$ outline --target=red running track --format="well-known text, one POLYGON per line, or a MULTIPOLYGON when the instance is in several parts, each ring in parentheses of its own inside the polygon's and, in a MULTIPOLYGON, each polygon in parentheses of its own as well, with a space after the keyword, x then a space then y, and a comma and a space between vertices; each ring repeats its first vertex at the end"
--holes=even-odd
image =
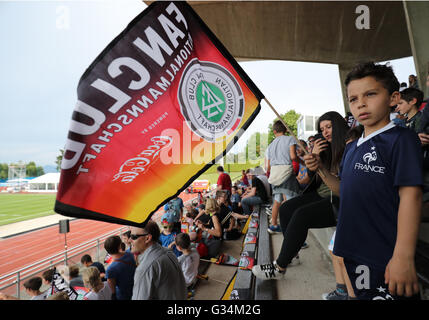
MULTIPOLYGON (((54 255, 64 250, 64 234, 60 234, 58 225, 53 226, 0 240, 0 275, 4 275, 54 255)), ((105 234, 124 227, 121 225, 98 221, 82 219, 70 221, 70 231, 67 235, 67 245, 69 249, 87 241, 97 238, 105 234)), ((190 194, 182 193, 180 197, 185 202, 197 196, 194 194, 190 194)), ((161 209, 153 216, 154 220, 159 219, 160 215, 163 211, 161 209)))

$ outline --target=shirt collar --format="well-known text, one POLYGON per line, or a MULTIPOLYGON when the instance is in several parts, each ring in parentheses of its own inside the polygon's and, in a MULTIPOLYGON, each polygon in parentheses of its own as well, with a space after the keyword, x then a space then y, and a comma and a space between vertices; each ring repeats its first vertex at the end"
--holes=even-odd
POLYGON ((395 125, 393 121, 392 121, 387 124, 387 125, 372 133, 366 137, 364 137, 364 133, 362 133, 362 135, 359 139, 357 143, 357 146, 359 146, 365 142, 369 140, 377 135, 382 133, 394 127, 395 127, 395 125))

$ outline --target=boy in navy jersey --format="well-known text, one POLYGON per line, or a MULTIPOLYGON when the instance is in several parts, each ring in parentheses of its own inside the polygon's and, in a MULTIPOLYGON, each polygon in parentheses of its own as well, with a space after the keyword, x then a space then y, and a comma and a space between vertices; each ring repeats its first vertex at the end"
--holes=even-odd
POLYGON ((334 251, 335 255, 344 257, 344 262, 357 299, 395 299, 405 297, 418 298, 418 284, 414 261, 415 250, 419 227, 422 196, 422 164, 421 147, 417 134, 410 129, 394 126, 389 119, 390 108, 396 105, 400 99, 399 84, 390 66, 365 63, 357 66, 350 72, 345 81, 350 108, 353 115, 365 128, 362 137, 347 145, 341 162, 339 179, 322 167, 317 156, 308 154, 305 158, 307 167, 312 171, 318 168, 325 174, 324 181, 333 190, 341 196, 334 251))

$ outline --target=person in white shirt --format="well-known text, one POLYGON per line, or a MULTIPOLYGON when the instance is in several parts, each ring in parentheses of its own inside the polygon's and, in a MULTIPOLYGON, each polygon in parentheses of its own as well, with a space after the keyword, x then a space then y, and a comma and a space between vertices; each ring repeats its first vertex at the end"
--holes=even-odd
POLYGON ((84 284, 86 288, 91 290, 84 296, 84 300, 112 300, 112 291, 110 287, 107 282, 108 281, 103 282, 101 281, 100 274, 99 270, 95 267, 85 268, 82 272, 82 277, 84 284))

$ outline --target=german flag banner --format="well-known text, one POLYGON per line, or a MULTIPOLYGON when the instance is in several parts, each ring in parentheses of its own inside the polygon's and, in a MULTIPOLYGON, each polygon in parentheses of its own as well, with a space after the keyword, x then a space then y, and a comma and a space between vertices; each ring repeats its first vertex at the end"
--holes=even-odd
POLYGON ((130 23, 124 31, 112 41, 83 74, 78 85, 78 100, 73 113, 61 167, 61 177, 55 207, 56 212, 66 216, 90 219, 137 226, 143 226, 157 209, 175 197, 228 151, 247 128, 259 112, 262 94, 226 49, 187 3, 159 1, 153 3, 130 23))

